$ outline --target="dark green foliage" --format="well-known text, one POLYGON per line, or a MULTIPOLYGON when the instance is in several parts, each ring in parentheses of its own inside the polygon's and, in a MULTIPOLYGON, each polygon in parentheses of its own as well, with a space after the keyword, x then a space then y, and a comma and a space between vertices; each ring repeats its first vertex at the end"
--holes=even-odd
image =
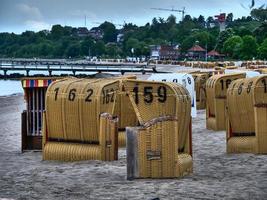
POLYGON ((223 52, 228 56, 236 59, 240 59, 241 56, 240 55, 243 43, 243 41, 241 37, 239 36, 233 36, 229 38, 224 42, 223 48, 223 52))
POLYGON ((106 22, 102 23, 99 27, 100 28, 103 30, 104 34, 103 38, 104 42, 115 42, 116 40, 117 32, 116 28, 112 23, 108 22, 106 22))
POLYGON ((0 33, 0 57, 21 57, 30 58, 34 57, 43 58, 79 58, 87 56, 91 57, 94 56, 100 57, 119 58, 129 56, 149 56, 150 52, 150 45, 180 45, 182 53, 186 53, 196 42, 208 51, 215 49, 221 53, 225 53, 228 58, 241 59, 266 58, 266 42, 267 33, 266 12, 266 8, 262 7, 251 11, 251 16, 234 19, 232 13, 229 13, 226 18, 227 29, 220 33, 216 22, 212 16, 206 19, 201 15, 196 18, 186 14, 183 20, 179 22, 174 15, 170 15, 167 19, 161 18, 153 18, 151 22, 139 27, 131 23, 125 23, 121 30, 117 30, 114 24, 107 22, 102 23, 98 28, 103 31, 103 39, 95 39, 89 36, 85 37, 79 37, 77 28, 66 26, 54 25, 50 31, 40 31, 38 32, 26 31, 19 35, 12 33, 0 33), (117 34, 124 33, 123 41, 117 42, 117 34))
POLYGON ((69 59, 70 58, 76 57, 80 55, 80 47, 79 43, 75 43, 70 45, 69 45, 67 49, 66 50, 66 55, 69 59))
POLYGON ((243 37, 243 42, 241 50, 241 54, 243 59, 247 60, 252 59, 252 58, 257 56, 257 50, 258 46, 256 40, 253 36, 249 35, 247 35, 243 37))
POLYGON ((260 58, 265 59, 266 61, 267 57, 267 37, 259 47, 258 49, 260 58))
POLYGON ((232 37, 234 33, 232 29, 230 28, 229 28, 224 31, 220 32, 218 39, 216 48, 214 48, 220 52, 224 51, 223 50, 224 43, 231 37, 232 37))
POLYGON ((263 22, 267 20, 267 5, 264 9, 264 5, 259 8, 255 9, 254 8, 251 12, 251 16, 252 18, 257 20, 259 21, 263 21, 263 22))
POLYGON ((256 38, 258 42, 259 43, 263 41, 263 40, 267 38, 267 22, 263 22, 262 24, 253 30, 253 34, 256 38))

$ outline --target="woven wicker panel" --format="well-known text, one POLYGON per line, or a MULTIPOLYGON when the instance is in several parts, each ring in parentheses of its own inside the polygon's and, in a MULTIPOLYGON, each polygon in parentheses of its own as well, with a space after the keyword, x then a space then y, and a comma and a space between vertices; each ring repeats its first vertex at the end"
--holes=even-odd
POLYGON ((228 152, 233 153, 249 152, 252 153, 267 153, 267 127, 266 123, 267 117, 267 100, 266 96, 267 90, 267 76, 260 76, 256 77, 239 80, 233 82, 228 90, 227 95, 227 107, 228 105, 227 114, 227 124, 228 122, 227 137, 228 141, 227 144, 228 152))
POLYGON ((62 99, 62 111, 63 127, 63 131, 65 135, 64 139, 69 140, 73 140, 82 141, 82 134, 80 126, 80 121, 83 119, 80 119, 79 114, 79 104, 80 94, 82 93, 83 85, 84 87, 83 79, 78 79, 74 81, 69 83, 68 83, 64 90, 63 89, 62 94, 60 98, 62 99))
POLYGON ((43 118, 46 119, 45 127, 43 127, 43 132, 45 133, 45 137, 43 137, 44 159, 69 161, 93 159, 106 160, 117 160, 118 140, 118 119, 112 117, 112 113, 114 113, 117 93, 119 90, 119 81, 109 79, 81 79, 71 78, 54 82, 48 89, 46 100, 46 116, 43 118))
POLYGON ((255 123, 256 121, 255 129, 257 140, 257 153, 262 153, 266 154, 267 152, 267 94, 267 75, 265 75, 258 77, 255 81, 255 87, 252 87, 255 116, 255 123))
POLYGON ((139 122, 142 124, 152 119, 157 117, 166 115, 175 116, 176 114, 176 93, 168 84, 164 83, 144 81, 124 81, 125 89, 132 100, 134 105, 135 111, 137 113, 139 122), (158 91, 162 92, 163 97, 159 97, 158 91))
POLYGON ((120 129, 124 129, 127 126, 135 126, 138 124, 138 120, 132 104, 129 97, 125 91, 121 91, 119 95, 118 96, 120 103, 118 103, 120 110, 118 115, 120 120, 119 123, 119 127, 120 129))
POLYGON ((126 132, 124 131, 119 131, 118 136, 118 146, 121 147, 125 147, 126 145, 126 132))
MULTIPOLYGON (((49 141, 49 138, 46 137, 47 134, 44 134, 43 141, 43 160, 56 160, 67 161, 90 160, 101 160, 110 161, 118 159, 118 118, 115 118, 111 115, 107 113, 102 113, 100 116, 100 123, 99 144, 83 144, 78 142, 76 143, 70 142, 66 140, 59 142, 49 141)), ((45 133, 47 133, 46 124, 44 122, 43 131, 45 133)))
POLYGON ((190 113, 191 105, 190 97, 187 91, 184 86, 172 84, 174 86, 173 88, 176 92, 178 99, 178 101, 176 101, 176 109, 177 107, 176 116, 175 116, 178 120, 179 134, 178 138, 179 144, 179 152, 185 152, 189 153, 189 149, 186 149, 186 141, 191 133, 190 131, 191 127, 191 117, 190 113))
POLYGON ((101 160, 111 161, 113 160, 117 160, 118 158, 118 119, 116 116, 115 118, 111 115, 107 113, 103 113, 100 117, 100 142, 99 144, 101 148, 101 160))
MULTIPOLYGON (((104 85, 102 85, 102 80, 100 79, 92 79, 88 81, 84 80, 82 86, 81 84, 82 89, 78 99, 79 107, 79 118, 80 122, 76 126, 80 126, 81 134, 81 141, 98 141, 99 133, 99 116, 101 112, 100 107, 101 106, 103 105, 103 101, 102 92, 104 85)), ((110 106, 109 111, 105 111, 105 110, 102 112, 109 112, 112 108, 113 106, 111 102, 110 106)))
POLYGON ((256 137, 251 136, 249 137, 231 137, 227 142, 227 153, 255 153, 256 151, 256 137))
MULTIPOLYGON (((124 82, 126 92, 127 92, 134 106, 135 112, 137 113, 139 122, 142 124, 152 119, 157 117, 166 115, 171 116, 177 116, 180 111, 177 107, 177 102, 184 104, 186 108, 188 104, 191 100, 189 94, 183 86, 173 83, 156 82, 148 81, 132 81, 128 80, 124 82)), ((190 108, 186 110, 190 112, 190 108)))
POLYGON ((98 141, 99 133, 99 114, 105 112, 113 114, 116 100, 116 95, 119 89, 119 82, 115 80, 95 79, 75 79, 70 79, 54 82, 48 89, 46 103, 47 117, 48 137, 58 139, 82 141, 98 141))
POLYGON ((155 82, 147 81, 128 81, 128 80, 124 82, 125 88, 130 98, 134 108, 140 124, 142 125, 152 119, 163 116, 173 116, 179 118, 179 146, 183 149, 185 146, 185 140, 188 135, 190 126, 191 114, 190 116, 191 106, 191 101, 190 96, 187 90, 183 86, 176 83, 155 82))
POLYGON ((230 86, 227 93, 227 106, 228 110, 227 110, 231 128, 233 134, 231 135, 237 134, 235 135, 241 134, 245 135, 245 133, 255 133, 255 118, 253 113, 254 113, 253 99, 252 92, 253 82, 255 82, 255 78, 251 78, 247 79, 241 79, 234 81, 233 82, 230 86))
POLYGON ((91 160, 99 160, 101 159, 100 155, 101 156, 100 152, 101 150, 99 145, 80 144, 74 143, 54 142, 47 142, 44 149, 43 150, 43 160, 49 160, 70 161, 91 160))
POLYGON ((127 76, 117 77, 114 79, 119 80, 120 84, 120 90, 117 96, 117 99, 115 107, 114 115, 118 116, 119 118, 119 129, 125 129, 126 126, 136 126, 138 122, 134 109, 130 100, 126 92, 123 84, 123 80, 136 80, 136 76, 130 75, 127 76))
POLYGON ((260 69, 256 70, 262 74, 267 74, 267 69, 265 68, 260 69))
POLYGON ((192 156, 189 154, 178 154, 177 165, 176 175, 177 177, 181 177, 192 173, 193 171, 193 165, 192 156))
POLYGON ((144 127, 134 128, 127 128, 127 175, 128 179, 139 178, 173 178, 182 176, 188 173, 192 172, 192 157, 188 154, 178 154, 179 145, 177 135, 178 137, 178 124, 177 120, 174 120, 167 117, 162 117, 153 120, 147 123, 144 127))
POLYGON ((47 135, 48 132, 46 123, 47 123, 46 115, 46 111, 44 111, 42 115, 43 115, 42 126, 41 133, 42 131, 42 149, 44 149, 44 145, 46 144, 47 140, 48 140, 47 135))
POLYGON ((230 86, 231 82, 240 78, 245 78, 245 74, 239 74, 233 74, 215 75, 209 78, 206 84, 207 101, 206 106, 207 129, 218 130, 225 130, 226 127, 225 116, 226 95, 228 87, 230 86), (215 125, 209 122, 214 120, 209 120, 209 118, 215 118, 215 125))
POLYGON ((255 130, 257 138, 257 149, 256 153, 265 154, 267 154, 267 117, 267 107, 255 107, 255 122, 256 120, 255 130))
POLYGON ((227 66, 224 68, 229 69, 238 69, 238 67, 236 66, 227 66))
POLYGON ((194 78, 195 82, 196 100, 197 105, 197 109, 205 109, 206 107, 206 83, 210 76, 210 72, 204 72, 202 73, 193 73, 192 75, 194 78))
POLYGON ((191 111, 191 115, 192 117, 196 117, 197 114, 196 103, 195 85, 194 82, 193 77, 191 74, 185 73, 186 74, 180 73, 162 73, 164 74, 158 73, 160 74, 153 74, 146 80, 153 81, 160 81, 165 82, 176 83, 185 87, 189 93, 191 98, 191 107, 192 105, 191 111))
POLYGON ((49 110, 46 114, 47 122, 47 132, 49 133, 48 137, 53 137, 61 139, 64 139, 65 137, 63 129, 63 125, 62 108, 63 100, 62 96, 65 94, 63 92, 68 85, 68 84, 76 81, 78 79, 72 78, 68 79, 64 79, 53 82, 48 88, 46 94, 46 110, 49 110))

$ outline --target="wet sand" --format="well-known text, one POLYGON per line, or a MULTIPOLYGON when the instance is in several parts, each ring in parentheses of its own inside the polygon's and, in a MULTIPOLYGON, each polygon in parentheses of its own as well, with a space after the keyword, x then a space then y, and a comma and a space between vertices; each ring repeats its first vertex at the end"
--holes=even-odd
POLYGON ((214 132, 205 129, 205 111, 198 111, 198 116, 193 121, 193 146, 194 174, 178 179, 172 179, 154 180, 148 179, 129 181, 126 180, 126 156, 125 149, 119 149, 119 160, 111 162, 93 161, 87 161, 68 163, 69 162, 42 161, 41 152, 34 152, 20 153, 20 114, 24 107, 23 95, 18 96, 0 97, 0 198, 17 199, 152 199, 156 198, 165 199, 267 199, 267 155, 242 154, 226 155, 225 132, 214 132))

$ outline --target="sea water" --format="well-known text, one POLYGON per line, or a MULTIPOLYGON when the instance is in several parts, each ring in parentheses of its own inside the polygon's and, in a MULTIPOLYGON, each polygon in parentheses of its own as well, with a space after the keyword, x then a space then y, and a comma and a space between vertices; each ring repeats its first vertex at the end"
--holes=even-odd
POLYGON ((0 96, 12 95, 13 94, 23 93, 23 89, 22 86, 21 81, 17 80, 0 80, 0 96))
MULTIPOLYGON (((22 86, 21 81, 19 80, 6 80, 0 79, 0 96, 3 96, 15 94, 22 93, 24 92, 22 86)), ((52 75, 61 75, 63 74, 72 76, 73 74, 69 72, 61 71, 56 71, 52 73, 54 74, 52 75)), ((48 75, 48 72, 40 71, 30 71, 29 75, 35 75, 37 74, 48 75)), ((81 74, 91 75, 97 73, 95 72, 77 72, 76 75, 81 74)), ((12 71, 12 73, 18 73, 26 75, 26 71, 25 73, 23 73, 20 71, 12 71)), ((119 75, 121 73, 117 72, 112 72, 108 74, 115 74, 119 75)), ((1 71, 0 73, 1 75, 1 71)))

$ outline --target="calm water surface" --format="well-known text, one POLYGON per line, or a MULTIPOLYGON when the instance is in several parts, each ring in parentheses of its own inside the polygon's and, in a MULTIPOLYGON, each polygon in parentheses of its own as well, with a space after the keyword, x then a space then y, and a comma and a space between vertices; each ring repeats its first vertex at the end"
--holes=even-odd
POLYGON ((23 89, 22 86, 21 81, 17 80, 0 80, 0 96, 13 95, 11 94, 23 93, 23 89))

